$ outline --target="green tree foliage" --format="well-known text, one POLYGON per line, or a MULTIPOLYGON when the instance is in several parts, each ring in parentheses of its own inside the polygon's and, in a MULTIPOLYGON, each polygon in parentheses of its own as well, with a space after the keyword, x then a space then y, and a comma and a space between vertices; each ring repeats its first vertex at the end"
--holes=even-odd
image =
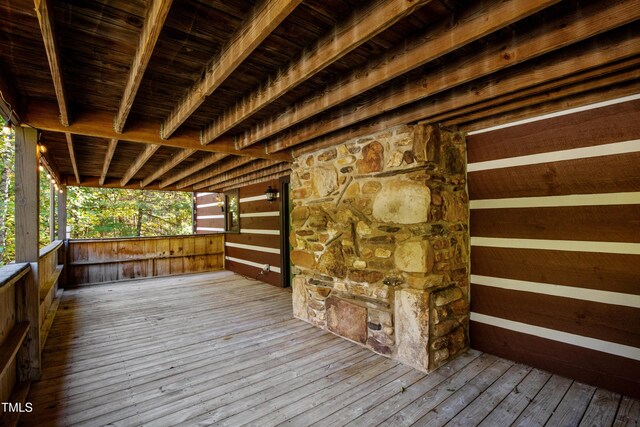
MULTIPOLYGON (((107 189, 84 187, 67 187, 67 224, 71 229, 70 238, 96 238, 175 235, 192 233, 192 193, 178 192, 107 189)), ((2 195, 0 202, 0 266, 10 262, 15 258, 15 166, 15 138, 13 132, 8 135, 0 134, 0 191, 2 195)), ((50 184, 46 172, 40 172, 40 207, 39 212, 40 232, 39 239, 41 248, 51 242, 51 232, 49 226, 50 184)), ((0 125, 4 125, 4 120, 0 116, 0 125)), ((58 203, 57 192, 53 202, 58 203)))

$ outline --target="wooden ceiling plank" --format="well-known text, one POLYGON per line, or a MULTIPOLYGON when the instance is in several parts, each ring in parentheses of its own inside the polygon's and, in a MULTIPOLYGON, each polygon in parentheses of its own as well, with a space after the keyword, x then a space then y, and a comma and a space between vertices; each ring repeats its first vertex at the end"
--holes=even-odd
POLYGON ((207 155, 187 168, 161 181, 159 185, 161 189, 162 188, 166 187, 191 175, 200 171, 205 168, 214 164, 227 157, 227 154, 219 153, 214 153, 207 155))
POLYGON ((118 140, 114 138, 109 140, 106 156, 104 160, 103 167, 99 180, 99 184, 102 186, 105 182, 110 164, 114 154, 117 146, 118 140))
POLYGON ((291 168, 290 164, 283 163, 233 179, 228 180, 208 188, 207 191, 221 191, 221 189, 228 189, 239 186, 249 185, 249 183, 257 183, 262 181, 289 174, 291 168))
POLYGON ((596 3, 586 7, 580 6, 568 16, 564 16, 545 22, 533 31, 518 34, 512 38, 507 46, 496 44, 474 54, 448 64, 424 75, 420 78, 392 88, 378 95, 365 105, 348 105, 332 113, 330 117, 300 127, 269 143, 267 151, 271 153, 284 150, 341 128, 378 115, 381 111, 392 110, 499 71, 612 29, 640 18, 640 0, 619 1, 596 3))
POLYGON ((160 145, 150 144, 146 145, 142 153, 138 156, 134 162, 128 169, 124 175, 120 182, 122 187, 126 186, 126 185, 133 177, 144 165, 153 155, 160 147, 160 145))
POLYGON ((75 175, 77 184, 80 184, 81 181, 78 169, 73 142, 72 134, 67 132, 65 135, 67 143, 70 158, 74 175, 75 175))
POLYGON ((203 130, 202 137, 202 143, 207 144, 223 134, 265 106, 272 102, 291 89, 389 27, 398 21, 426 4, 432 0, 378 0, 357 11, 336 26, 323 37, 299 59, 293 61, 283 69, 278 71, 273 79, 268 79, 267 83, 245 97, 237 104, 228 109, 203 130))
POLYGON ((52 11, 49 6, 49 0, 34 0, 36 13, 38 19, 50 69, 60 114, 59 119, 60 123, 65 126, 70 126, 68 108, 66 100, 59 51, 55 33, 52 11))
POLYGON ((120 102, 119 108, 114 121, 114 130, 120 134, 123 129, 127 118, 131 109, 144 74, 158 39, 172 3, 172 0, 155 0, 151 2, 140 37, 136 53, 133 59, 124 92, 120 102))
MULTIPOLYGON (((214 171, 206 170, 193 175, 189 178, 181 181, 175 185, 179 188, 190 186, 196 188, 196 184, 197 184, 228 171, 253 162, 255 160, 245 157, 237 157, 220 164, 214 171)), ((197 187, 202 188, 203 186, 197 187)))
POLYGON ((240 139, 236 143, 238 147, 248 147, 287 128, 348 100, 360 94, 418 67, 436 59, 465 45, 535 13, 544 8, 558 2, 558 0, 512 0, 504 1, 480 2, 458 18, 455 25, 444 25, 419 37, 370 61, 347 76, 334 84, 298 103, 286 112, 278 116, 257 124, 240 139))
POLYGON ((597 69, 603 70, 603 64, 611 64, 640 54, 640 34, 630 38, 624 37, 620 40, 607 39, 601 42, 596 42, 570 53, 558 52, 557 58, 505 75, 500 75, 483 82, 474 81, 437 96, 425 99, 421 101, 376 117, 318 139, 297 149, 293 153, 295 157, 334 145, 341 142, 366 135, 402 124, 419 121, 438 122, 445 121, 460 114, 459 111, 464 108, 474 109, 474 106, 494 102, 492 99, 503 96, 511 96, 517 98, 529 96, 539 90, 552 89, 543 85, 561 79, 587 72, 597 73, 597 69))
POLYGON ((279 153, 275 155, 267 154, 264 147, 253 147, 242 150, 237 150, 232 139, 221 140, 203 147, 199 142, 199 133, 195 131, 181 131, 168 140, 162 140, 158 132, 157 124, 149 122, 129 122, 122 134, 117 134, 113 128, 113 115, 105 111, 90 109, 85 109, 74 114, 74 120, 68 127, 61 125, 55 112, 56 108, 54 103, 41 101, 29 101, 23 113, 23 122, 35 128, 46 131, 61 132, 69 132, 73 134, 140 143, 151 144, 218 153, 222 153, 292 162, 291 154, 287 152, 279 153))
POLYGON ((233 179, 240 178, 247 175, 256 173, 263 170, 278 166, 278 164, 271 161, 259 159, 261 160, 255 160, 241 167, 236 168, 225 173, 221 173, 210 179, 205 183, 201 183, 192 187, 195 189, 200 189, 212 186, 216 186, 222 183, 233 179))
POLYGON ((152 182, 165 174, 170 171, 189 157, 197 151, 193 149, 183 149, 174 154, 173 156, 150 175, 140 181, 141 187, 146 187, 152 182))
POLYGON ((163 122, 160 133, 163 139, 168 139, 189 116, 203 103, 207 96, 211 95, 221 84, 286 17, 297 7, 301 0, 263 0, 252 9, 248 16, 217 55, 206 68, 204 77, 197 82, 178 103, 172 112, 163 122))
POLYGON ((563 99, 568 99, 589 93, 593 93, 608 88, 612 88, 618 85, 623 85, 631 81, 638 82, 640 78, 640 69, 634 68, 632 69, 597 77, 584 82, 579 82, 572 85, 563 86, 549 93, 539 93, 529 96, 525 99, 521 99, 489 108, 480 109, 473 114, 469 114, 446 121, 447 124, 456 125, 466 129, 468 124, 475 127, 474 123, 482 122, 497 117, 508 115, 513 112, 538 107, 545 104, 550 105, 563 99))
POLYGON ((267 175, 257 178, 249 179, 231 183, 221 189, 216 191, 223 193, 233 189, 266 182, 278 179, 284 176, 290 175, 291 172, 290 169, 286 170, 278 171, 276 170, 273 174, 267 175))

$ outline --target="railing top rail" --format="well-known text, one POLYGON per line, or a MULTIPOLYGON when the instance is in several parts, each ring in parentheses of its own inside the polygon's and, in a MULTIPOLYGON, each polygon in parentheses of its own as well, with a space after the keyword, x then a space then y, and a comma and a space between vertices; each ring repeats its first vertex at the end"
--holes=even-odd
POLYGON ((39 257, 41 258, 54 251, 58 249, 64 242, 61 240, 54 240, 53 242, 41 249, 40 249, 39 253, 39 257))
POLYGON ((30 267, 30 263, 13 263, 0 267, 0 291, 6 287, 10 286, 16 282, 29 271, 30 267))
POLYGON ((220 235, 226 233, 220 232, 218 233, 196 234, 173 235, 165 236, 134 237, 119 237, 99 238, 77 239, 67 239, 71 243, 82 243, 103 242, 132 241, 141 240, 139 241, 150 240, 155 240, 175 238, 202 237, 211 236, 215 236, 220 235))

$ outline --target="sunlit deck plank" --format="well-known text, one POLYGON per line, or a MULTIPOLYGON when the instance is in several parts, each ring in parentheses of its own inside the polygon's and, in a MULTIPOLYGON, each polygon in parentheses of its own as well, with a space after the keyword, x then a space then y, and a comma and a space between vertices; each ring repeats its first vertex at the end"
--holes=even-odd
POLYGON ((226 271, 98 285, 65 290, 43 354, 43 379, 33 385, 28 398, 35 410, 22 416, 21 425, 195 425, 215 422, 221 425, 257 424, 262 425, 363 425, 454 424, 492 425, 496 422, 519 425, 543 424, 567 418, 588 425, 598 422, 632 423, 640 408, 638 401, 472 350, 428 376, 291 317, 291 293, 226 271))

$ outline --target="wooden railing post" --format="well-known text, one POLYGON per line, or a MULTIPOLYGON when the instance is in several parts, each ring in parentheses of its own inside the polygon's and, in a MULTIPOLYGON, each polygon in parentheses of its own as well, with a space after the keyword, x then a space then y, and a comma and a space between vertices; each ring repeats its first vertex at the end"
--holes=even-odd
POLYGON ((19 381, 38 380, 41 373, 40 340, 38 262, 39 258, 39 171, 38 167, 39 157, 36 129, 24 127, 16 127, 15 134, 16 151, 15 156, 15 220, 16 262, 29 262, 32 268, 25 276, 23 286, 16 288, 16 321, 29 321, 29 331, 17 358, 18 372, 19 381))
POLYGON ((65 288, 67 285, 68 255, 67 257, 68 249, 68 242, 66 234, 67 224, 67 211, 66 213, 67 190, 66 186, 61 186, 61 190, 58 195, 58 235, 57 239, 63 241, 63 246, 61 247, 58 262, 64 265, 62 273, 59 279, 59 286, 65 288))

